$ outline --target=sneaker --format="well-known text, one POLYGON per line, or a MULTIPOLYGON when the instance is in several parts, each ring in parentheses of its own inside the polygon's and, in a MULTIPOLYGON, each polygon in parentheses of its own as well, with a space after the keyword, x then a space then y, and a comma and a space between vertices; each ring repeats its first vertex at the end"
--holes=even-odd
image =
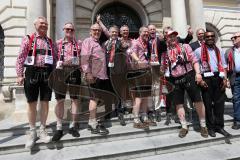
POLYGON ((106 135, 109 134, 109 131, 104 125, 98 124, 96 128, 98 133, 98 134, 102 135, 106 135))
POLYGON ((201 128, 200 132, 202 137, 207 138, 208 136, 208 131, 207 127, 201 127, 201 128))
POLYGON ((92 134, 97 134, 98 132, 97 128, 95 128, 90 125, 88 125, 88 130, 90 130, 92 134))
POLYGON ((105 135, 109 134, 109 130, 107 129, 106 128, 104 125, 99 124, 95 127, 97 128, 95 128, 90 125, 88 125, 88 130, 90 130, 92 134, 96 134, 105 135))
POLYGON ((134 128, 143 129, 147 129, 149 126, 145 123, 140 122, 136 123, 134 122, 133 126, 134 128))
POLYGON ((31 149, 34 145, 37 139, 37 135, 36 130, 30 130, 27 140, 27 141, 25 145, 26 150, 27 149, 31 149))
POLYGON ((70 134, 74 137, 80 137, 80 135, 78 131, 75 127, 73 127, 69 129, 69 134, 70 134))
POLYGON ((51 138, 48 134, 46 130, 47 129, 40 129, 39 134, 40 141, 44 142, 45 143, 49 143, 51 140, 51 138))
POLYGON ((55 141, 59 141, 62 137, 63 135, 63 131, 61 130, 57 130, 54 134, 52 138, 52 141, 57 142, 55 141))
POLYGON ((157 123, 149 119, 147 121, 146 119, 143 123, 147 125, 148 126, 157 126, 157 123))
POLYGON ((186 136, 188 132, 188 129, 182 128, 181 128, 179 132, 179 137, 182 138, 186 136))

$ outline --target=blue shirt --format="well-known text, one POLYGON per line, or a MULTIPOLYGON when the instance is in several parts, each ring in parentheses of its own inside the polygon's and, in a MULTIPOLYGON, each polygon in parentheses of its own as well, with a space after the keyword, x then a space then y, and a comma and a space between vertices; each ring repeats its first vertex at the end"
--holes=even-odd
MULTIPOLYGON (((218 62, 216 54, 214 49, 210 48, 206 48, 208 49, 208 51, 210 59, 210 65, 213 73, 214 72, 219 72, 218 69, 218 62)), ((200 65, 200 69, 202 73, 204 72, 202 68, 201 57, 201 53, 202 55, 201 50, 202 50, 200 46, 199 48, 197 48, 194 52, 198 60, 200 65)), ((220 51, 221 58, 223 67, 224 68, 225 68, 226 70, 227 66, 225 59, 223 50, 219 49, 220 51)))
POLYGON ((236 72, 240 72, 240 53, 239 49, 235 48, 234 49, 233 55, 234 53, 233 58, 234 56, 235 70, 236 72))

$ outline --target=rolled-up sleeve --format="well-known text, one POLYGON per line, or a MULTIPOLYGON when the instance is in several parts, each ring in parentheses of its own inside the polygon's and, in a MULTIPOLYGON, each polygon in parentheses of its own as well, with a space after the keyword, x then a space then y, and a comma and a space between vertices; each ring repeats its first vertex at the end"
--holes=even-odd
POLYGON ((130 49, 131 49, 131 50, 130 54, 135 53, 137 54, 138 52, 138 44, 136 40, 135 39, 132 43, 132 45, 130 49))
POLYGON ((82 46, 81 52, 80 57, 81 55, 81 67, 83 72, 86 73, 90 73, 91 71, 90 64, 91 48, 90 41, 87 39, 83 41, 82 46))
POLYGON ((18 55, 16 62, 16 72, 18 77, 23 77, 24 67, 24 62, 28 54, 29 46, 29 39, 26 35, 25 37, 23 37, 22 41, 18 55))
POLYGON ((226 61, 225 57, 225 53, 221 48, 220 51, 222 62, 223 68, 226 69, 228 67, 226 61))
POLYGON ((198 61, 198 60, 191 48, 190 45, 186 44, 184 44, 185 49, 188 57, 188 60, 192 62, 192 64, 199 62, 198 61))

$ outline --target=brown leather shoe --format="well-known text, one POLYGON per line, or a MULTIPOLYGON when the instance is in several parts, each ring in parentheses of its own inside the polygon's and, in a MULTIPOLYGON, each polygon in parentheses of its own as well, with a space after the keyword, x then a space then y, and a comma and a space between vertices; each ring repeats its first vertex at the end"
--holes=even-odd
POLYGON ((182 128, 181 128, 179 132, 179 137, 182 138, 186 136, 188 132, 188 129, 182 128))
POLYGON ((202 137, 207 138, 208 136, 208 131, 207 127, 201 127, 201 128, 200 132, 202 137))
POLYGON ((146 124, 141 122, 137 123, 134 122, 133 127, 136 128, 140 129, 144 129, 148 128, 148 124, 147 126, 146 124))
POLYGON ((144 123, 149 126, 157 126, 157 123, 149 119, 143 122, 144 123))

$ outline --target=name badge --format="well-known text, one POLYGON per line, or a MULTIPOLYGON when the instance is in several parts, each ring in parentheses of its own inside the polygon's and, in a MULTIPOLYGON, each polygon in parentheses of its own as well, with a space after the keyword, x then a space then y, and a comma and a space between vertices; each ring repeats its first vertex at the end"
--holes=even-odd
POLYGON ((25 60, 24 64, 27 65, 34 65, 35 56, 27 56, 27 58, 25 60))
POLYGON ((220 72, 219 75, 219 77, 224 78, 225 74, 224 72, 220 72))
POLYGON ((210 77, 214 76, 213 72, 205 72, 204 75, 204 77, 210 77))
POLYGON ((58 69, 63 69, 63 61, 58 61, 56 67, 58 69))
POLYGON ((144 52, 144 55, 147 56, 148 54, 148 52, 144 52))
POLYGON ((109 67, 114 67, 114 63, 110 63, 109 61, 108 66, 109 67))
POLYGON ((72 65, 79 65, 79 58, 77 57, 72 57, 72 65))
POLYGON ((153 54, 152 52, 151 57, 151 59, 150 64, 153 65, 160 65, 160 64, 156 55, 157 54, 153 54))
POLYGON ((52 65, 53 63, 53 56, 47 55, 45 55, 45 64, 47 64, 52 65))

